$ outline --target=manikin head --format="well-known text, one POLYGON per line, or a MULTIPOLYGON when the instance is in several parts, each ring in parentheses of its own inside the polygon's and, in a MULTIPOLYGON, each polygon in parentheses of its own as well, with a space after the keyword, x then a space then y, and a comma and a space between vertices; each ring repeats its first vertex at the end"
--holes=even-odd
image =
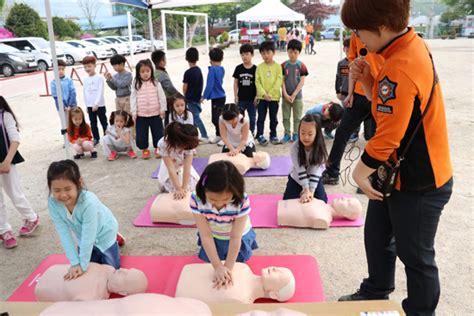
POLYGON ((293 273, 288 268, 278 267, 268 267, 261 270, 263 287, 266 297, 282 302, 287 301, 292 298, 295 292, 295 279, 293 273))
POLYGON ((146 292, 148 286, 148 282, 147 278, 144 273, 140 270, 132 268, 133 269, 122 269, 117 270, 109 277, 107 287, 109 292, 119 294, 125 296, 133 294, 142 293, 146 292))
POLYGON ((271 161, 270 156, 268 153, 264 152, 257 152, 253 153, 253 158, 255 166, 261 169, 267 169, 270 167, 271 161))
POLYGON ((334 208, 336 217, 342 217, 351 220, 356 220, 361 216, 362 208, 360 201, 355 198, 349 198, 344 197, 336 199, 332 202, 332 207, 334 208))

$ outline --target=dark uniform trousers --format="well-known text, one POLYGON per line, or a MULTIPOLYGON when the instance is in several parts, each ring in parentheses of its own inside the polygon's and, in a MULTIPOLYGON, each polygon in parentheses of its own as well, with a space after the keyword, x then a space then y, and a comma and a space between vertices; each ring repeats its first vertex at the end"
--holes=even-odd
POLYGON ((441 213, 445 205, 449 200, 452 192, 453 180, 451 180, 441 187, 427 192, 416 192, 394 191, 391 197, 382 202, 370 200, 368 207, 364 233, 364 238, 368 267, 369 277, 363 280, 360 289, 362 294, 372 298, 386 298, 394 289, 395 265, 397 255, 405 266, 407 281, 408 298, 404 299, 402 305, 407 315, 433 315, 439 300, 440 292, 438 270, 435 260, 434 242, 441 213))
POLYGON ((354 93, 353 107, 345 109, 340 125, 336 130, 334 141, 328 159, 326 172, 332 177, 338 177, 340 172, 340 166, 342 158, 344 154, 345 148, 350 137, 360 126, 366 119, 370 119, 373 123, 369 131, 365 129, 366 139, 370 139, 375 133, 375 122, 372 118, 371 111, 371 102, 365 96, 354 93))

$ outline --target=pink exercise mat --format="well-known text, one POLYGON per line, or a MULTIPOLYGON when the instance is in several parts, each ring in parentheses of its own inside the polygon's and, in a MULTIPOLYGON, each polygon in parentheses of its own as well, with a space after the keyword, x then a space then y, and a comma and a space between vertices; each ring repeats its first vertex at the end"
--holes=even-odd
MULTIPOLYGON (((287 302, 292 303, 319 302, 325 301, 323 286, 320 278, 319 269, 317 262, 312 256, 304 255, 293 255, 289 256, 254 256, 247 263, 253 272, 259 275, 262 268, 272 266, 287 267, 293 272, 296 282, 296 289, 294 297, 287 302)), ((147 276, 149 283, 147 292, 162 294, 174 297, 180 273, 186 264, 198 263, 202 262, 198 257, 192 256, 121 256, 121 266, 125 268, 136 268, 142 270, 147 276)), ((51 265, 58 264, 68 264, 67 258, 63 255, 50 255, 44 259, 38 267, 8 299, 8 301, 27 302, 36 301, 34 290, 37 280, 51 265)), ((263 299, 256 301, 260 303, 275 302, 270 300, 263 299)))
MULTIPOLYGON (((281 228, 284 226, 279 226, 277 222, 277 217, 278 201, 282 200, 282 195, 250 195, 250 203, 252 210, 250 214, 251 221, 254 228, 281 228)), ((152 196, 147 202, 142 210, 133 222, 133 225, 139 227, 155 227, 178 228, 191 228, 196 226, 194 225, 184 225, 165 223, 154 223, 151 221, 150 210, 156 196, 152 196)), ((343 219, 334 219, 329 227, 359 227, 364 225, 364 219, 362 217, 354 221, 343 219)), ((335 199, 342 197, 350 197, 350 195, 344 194, 328 194, 328 203, 331 203, 335 199)))

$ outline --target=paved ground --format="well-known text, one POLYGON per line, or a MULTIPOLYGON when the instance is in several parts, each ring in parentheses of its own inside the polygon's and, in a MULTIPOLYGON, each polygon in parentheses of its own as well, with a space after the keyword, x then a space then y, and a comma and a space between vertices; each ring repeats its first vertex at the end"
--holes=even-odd
MULTIPOLYGON (((445 96, 455 177, 454 195, 442 215, 436 242, 437 257, 442 285, 442 293, 438 310, 440 315, 465 315, 473 313, 473 208, 473 149, 472 142, 473 126, 472 95, 473 79, 473 40, 459 39, 452 41, 433 40, 428 42, 433 52, 445 96)), ((60 128, 57 115, 51 99, 37 96, 45 90, 41 75, 37 75, 0 82, 0 94, 6 96, 19 119, 22 137, 20 149, 27 161, 18 167, 27 196, 42 218, 42 226, 33 238, 19 239, 19 247, 10 251, 0 248, 0 299, 5 300, 45 256, 63 251, 47 213, 47 200, 48 192, 45 175, 49 163, 65 157, 61 138, 58 133, 60 128)), ((126 157, 110 163, 101 155, 97 161, 86 159, 79 162, 88 189, 96 193, 113 211, 120 223, 120 229, 129 239, 122 253, 128 255, 194 255, 197 251, 195 229, 157 229, 135 228, 132 221, 146 201, 157 189, 155 181, 149 177, 158 164, 158 160, 140 161, 129 161, 126 157)), ((294 254, 310 254, 317 258, 319 263, 327 301, 336 300, 338 296, 356 290, 361 279, 367 275, 364 249, 362 228, 346 228, 321 231, 295 229, 257 230, 260 248, 255 255, 294 254)), ((328 41, 317 44, 318 55, 301 57, 311 71, 304 90, 305 108, 321 101, 334 99, 334 81, 336 65, 339 58, 338 43, 328 41)), ((286 178, 246 178, 247 193, 283 193, 286 178)), ((170 52, 168 69, 175 84, 180 88, 183 71, 188 67, 180 51, 170 52)), ((240 60, 236 45, 225 51, 224 65, 226 69, 225 90, 232 96, 232 71, 240 60)), ((403 266, 400 261, 397 268, 396 289, 392 297, 400 302, 406 295, 406 282, 403 266)), ((18 230, 21 223, 17 213, 7 200, 7 207, 12 225, 18 230)), ((265 150, 275 155, 288 155, 288 146, 269 146, 265 150)), ((219 150, 214 145, 199 146, 198 155, 203 157, 219 150)), ((329 192, 356 192, 352 186, 328 187, 329 192)), ((114 105, 112 92, 106 88, 106 99, 108 111, 112 111, 114 105)), ((204 118, 210 128, 210 103, 205 103, 204 108, 204 118)), ((208 62, 207 56, 202 55, 200 65, 206 75, 208 62)), ((82 101, 81 85, 76 82, 80 105, 82 101)), ((276 60, 282 63, 285 59, 285 54, 277 53, 276 60)), ((364 196, 357 195, 365 206, 368 202, 364 196)), ((256 63, 262 61, 256 52, 256 63)), ((363 148, 364 143, 360 141, 357 145, 363 148)), ((280 123, 279 132, 282 137, 282 127, 280 123)))

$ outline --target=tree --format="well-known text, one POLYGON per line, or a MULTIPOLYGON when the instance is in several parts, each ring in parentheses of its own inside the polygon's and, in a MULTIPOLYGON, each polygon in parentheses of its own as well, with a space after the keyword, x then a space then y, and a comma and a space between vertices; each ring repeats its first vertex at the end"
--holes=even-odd
POLYGON ((95 24, 95 20, 99 10, 102 6, 102 5, 101 1, 97 0, 78 0, 78 4, 88 22, 89 28, 92 32, 95 32, 97 25, 95 24))
POLYGON ((319 0, 303 0, 297 0, 291 4, 291 8, 298 12, 303 13, 306 19, 312 22, 316 26, 322 25, 323 20, 327 19, 331 15, 337 13, 337 7, 329 5, 324 4, 319 0))
POLYGON ((73 37, 78 35, 77 34, 83 33, 79 25, 74 22, 75 21, 70 20, 66 20, 66 22, 69 26, 73 32, 73 37))
POLYGON ((474 0, 440 0, 449 7, 447 11, 442 15, 441 22, 448 23, 454 20, 466 17, 474 12, 474 0))
POLYGON ((5 24, 6 28, 13 32, 16 36, 21 37, 25 37, 30 36, 47 38, 48 36, 47 28, 46 23, 41 20, 37 12, 29 6, 25 4, 18 4, 14 4, 9 13, 5 24))
POLYGON ((60 17, 53 17, 52 19, 54 31, 54 34, 60 38, 70 37, 74 37, 74 32, 71 28, 71 27, 67 22, 66 20, 60 17))

